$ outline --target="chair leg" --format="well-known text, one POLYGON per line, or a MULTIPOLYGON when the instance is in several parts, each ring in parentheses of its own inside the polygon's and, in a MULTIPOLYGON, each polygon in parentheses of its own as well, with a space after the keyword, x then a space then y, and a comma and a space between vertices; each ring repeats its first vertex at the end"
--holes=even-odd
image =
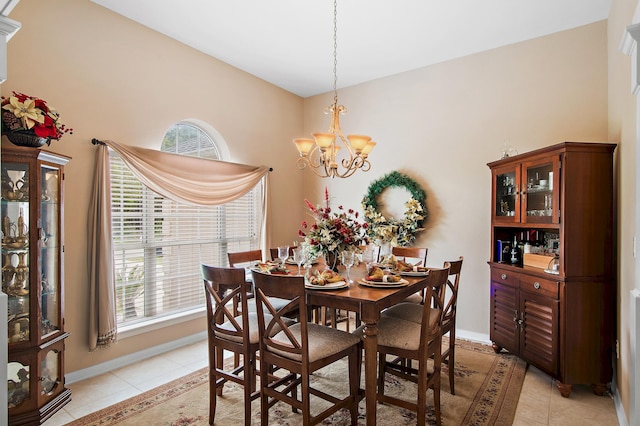
MULTIPOLYGON (((217 369, 222 370, 223 368, 223 349, 216 346, 215 351, 215 359, 214 368, 217 369)), ((224 385, 224 381, 220 386, 216 386, 216 393, 218 396, 222 396, 223 389, 224 385)), ((215 381, 217 382, 217 376, 215 381)))
POLYGON ((442 351, 441 342, 442 336, 440 336, 440 340, 437 345, 434 357, 433 379, 432 388, 434 395, 434 405, 436 420, 436 424, 439 426, 441 425, 441 413, 440 398, 441 376, 441 365, 442 361, 441 356, 442 351))
POLYGON ((253 365, 247 365, 248 360, 245 359, 244 380, 243 386, 244 394, 244 422, 245 426, 251 426, 251 396, 255 382, 253 370, 253 365))
MULTIPOLYGON (((268 397, 261 389, 260 396, 260 405, 261 409, 260 416, 262 426, 268 426, 269 409, 268 402, 268 397)), ((261 360, 260 369, 260 384, 261 388, 269 386, 269 371, 271 371, 272 366, 261 360)))
POLYGON ((450 388, 451 395, 455 395, 454 381, 455 377, 455 330, 453 327, 450 332, 449 341, 449 354, 447 362, 450 388))
POLYGON ((427 368, 426 361, 421 359, 418 363, 418 371, 417 410, 417 424, 421 425, 425 424, 426 420, 426 403, 427 381, 428 380, 427 373, 427 368))
POLYGON ((350 395, 353 400, 350 409, 352 426, 356 426, 358 422, 359 389, 361 377, 362 359, 362 349, 357 346, 349 356, 349 373, 350 395))
POLYGON ((310 398, 305 398, 304 395, 310 395, 309 388, 310 387, 309 380, 309 375, 301 374, 302 409, 302 422, 304 426, 310 425, 311 421, 310 398))
MULTIPOLYGON (((434 396, 434 406, 436 419, 436 423, 438 426, 441 425, 441 418, 440 395, 440 385, 441 384, 437 383, 434 386, 433 390, 434 396)), ((440 378, 438 374, 438 376, 435 380, 440 383, 440 378)))
POLYGON ((212 351, 210 354, 209 364, 210 362, 209 373, 209 424, 213 425, 215 417, 217 397, 217 388, 216 384, 217 380, 217 376, 215 373, 215 361, 216 363, 215 351, 212 351))
POLYGON ((384 395, 384 388, 385 370, 386 354, 379 352, 378 367, 378 372, 377 385, 378 389, 377 393, 380 395, 384 395))

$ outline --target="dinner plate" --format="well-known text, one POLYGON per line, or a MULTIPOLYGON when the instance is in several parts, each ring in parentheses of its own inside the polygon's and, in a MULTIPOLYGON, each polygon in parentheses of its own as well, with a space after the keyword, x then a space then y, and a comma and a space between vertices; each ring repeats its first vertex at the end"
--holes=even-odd
POLYGON ((428 271, 398 271, 395 273, 397 273, 402 276, 421 277, 427 276, 428 275, 428 271))
POLYGON ((409 281, 404 279, 400 279, 400 281, 391 283, 385 282, 370 281, 363 279, 359 280, 359 284, 370 287, 381 288, 392 288, 403 287, 409 284, 409 281))
POLYGON ((305 283, 305 288, 309 289, 318 290, 332 290, 341 289, 347 287, 348 287, 348 283, 345 281, 337 281, 339 282, 329 283, 325 285, 316 285, 305 283))

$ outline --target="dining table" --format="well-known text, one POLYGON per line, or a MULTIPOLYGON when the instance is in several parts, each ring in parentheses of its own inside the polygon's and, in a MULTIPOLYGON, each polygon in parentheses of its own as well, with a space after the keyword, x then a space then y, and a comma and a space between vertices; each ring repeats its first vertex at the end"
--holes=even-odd
MULTIPOLYGON (((364 362, 364 369, 365 387, 364 392, 366 408, 366 422, 367 426, 376 425, 377 403, 377 344, 378 324, 383 310, 399 303, 412 294, 420 292, 425 288, 427 283, 426 276, 405 276, 401 277, 407 282, 399 286, 381 284, 375 287, 362 284, 361 280, 366 277, 366 268, 364 263, 351 267, 350 274, 352 282, 347 287, 334 289, 329 288, 323 289, 306 289, 307 305, 340 309, 358 313, 362 322, 363 330, 364 362)), ((346 271, 341 266, 339 272, 341 276, 346 277, 346 271)), ((297 267, 290 269, 292 273, 297 274, 297 267)), ((316 267, 323 268, 322 263, 316 267)))

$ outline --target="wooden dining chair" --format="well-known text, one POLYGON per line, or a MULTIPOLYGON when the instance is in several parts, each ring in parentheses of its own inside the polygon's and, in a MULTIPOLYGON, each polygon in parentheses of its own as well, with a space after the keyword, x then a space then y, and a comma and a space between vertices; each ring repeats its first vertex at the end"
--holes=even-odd
MULTIPOLYGON (((398 259, 409 262, 409 261, 415 265, 417 262, 421 262, 420 265, 425 266, 428 252, 428 248, 424 247, 394 247, 392 249, 392 254, 398 259)), ((404 301, 407 302, 422 304, 424 300, 424 292, 419 292, 408 296, 404 301)))
MULTIPOLYGON (((228 252, 227 254, 230 266, 238 268, 252 267, 255 263, 263 261, 262 250, 248 250, 250 251, 234 252, 228 252)), ((285 300, 272 299, 271 302, 274 306, 279 307, 285 306, 288 302, 285 300)), ((249 297, 253 299, 254 293, 254 287, 252 282, 252 278, 248 278, 251 283, 251 292, 249 297)), ((249 310, 255 312, 256 305, 253 303, 249 305, 249 310)), ((277 256, 277 247, 276 250, 276 258, 277 256)))
MULTIPOLYGON (((443 310, 444 306, 442 296, 449 272, 448 266, 441 269, 431 269, 426 279, 427 283, 425 290, 425 303, 421 305, 406 303, 421 308, 422 312, 421 319, 419 323, 383 314, 378 324, 378 381, 377 402, 388 403, 417 412, 417 424, 426 424, 426 398, 428 389, 432 389, 433 393, 436 424, 441 425, 440 390, 442 331, 443 310), (400 397, 385 394, 384 381, 386 374, 392 374, 407 380, 417 383, 417 401, 409 401, 400 397), (415 360, 415 363, 397 363, 397 359, 415 360), (432 365, 428 363, 429 358, 433 358, 432 365)), ((362 326, 354 332, 362 338, 364 334, 362 326)))
POLYGON ((215 417, 217 397, 222 395, 224 384, 229 380, 242 386, 244 391, 244 401, 245 425, 251 425, 251 401, 259 396, 259 392, 256 388, 256 356, 259 346, 259 339, 257 315, 248 311, 247 295, 251 288, 251 283, 245 281, 245 273, 243 269, 235 268, 223 268, 201 264, 201 270, 206 297, 209 365, 209 424, 213 424, 215 417), (225 370, 224 365, 223 351, 228 351, 238 355, 242 355, 242 364, 234 366, 233 370, 225 370), (236 313, 234 300, 238 300, 240 315, 236 313))
POLYGON ((255 286, 258 309, 258 320, 261 339, 260 354, 261 419, 263 425, 268 424, 269 410, 278 400, 289 405, 295 410, 302 411, 301 423, 306 426, 316 424, 342 408, 349 408, 351 415, 351 425, 357 425, 358 405, 361 398, 359 390, 361 373, 362 351, 362 343, 358 337, 344 331, 316 324, 303 320, 293 325, 289 325, 284 321, 291 310, 299 310, 299 318, 307 318, 304 277, 300 276, 272 275, 253 271, 253 279, 255 286), (329 395, 311 386, 310 377, 313 372, 348 356, 348 395, 344 397, 329 395), (317 413, 312 414, 310 400, 312 395, 326 401, 330 405, 317 413), (277 310, 269 301, 273 297, 289 300, 289 305, 277 310), (267 373, 277 367, 294 374, 281 377, 276 377, 267 373), (272 333, 278 327, 282 330, 276 334, 272 333), (268 319, 267 313, 273 317, 268 319), (298 386, 302 392, 297 392, 298 386))
MULTIPOLYGON (((455 394, 454 380, 455 374, 456 320, 457 304, 461 270, 464 256, 460 256, 459 259, 445 262, 445 267, 449 266, 449 275, 446 284, 442 289, 442 295, 440 295, 444 307, 443 316, 442 332, 443 336, 448 334, 448 345, 443 349, 441 357, 443 363, 447 364, 450 389, 450 394, 455 394)), ((403 302, 388 309, 383 312, 383 316, 399 318, 405 320, 420 323, 422 316, 422 310, 420 306, 412 303, 405 303, 403 302)))

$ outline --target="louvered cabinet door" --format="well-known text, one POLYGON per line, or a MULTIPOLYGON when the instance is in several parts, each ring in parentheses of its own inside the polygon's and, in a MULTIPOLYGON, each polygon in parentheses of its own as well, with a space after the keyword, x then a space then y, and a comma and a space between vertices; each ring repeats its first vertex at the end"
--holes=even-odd
POLYGON ((559 325, 558 321, 559 301, 540 294, 531 293, 526 291, 520 291, 520 310, 522 317, 522 322, 520 328, 520 351, 521 357, 554 377, 559 373, 558 366, 559 349, 558 347, 559 325))
POLYGON ((512 353, 519 354, 519 323, 518 325, 519 315, 518 311, 519 307, 518 288, 495 281, 491 282, 491 311, 490 338, 493 343, 494 350, 498 352, 503 348, 512 353))

